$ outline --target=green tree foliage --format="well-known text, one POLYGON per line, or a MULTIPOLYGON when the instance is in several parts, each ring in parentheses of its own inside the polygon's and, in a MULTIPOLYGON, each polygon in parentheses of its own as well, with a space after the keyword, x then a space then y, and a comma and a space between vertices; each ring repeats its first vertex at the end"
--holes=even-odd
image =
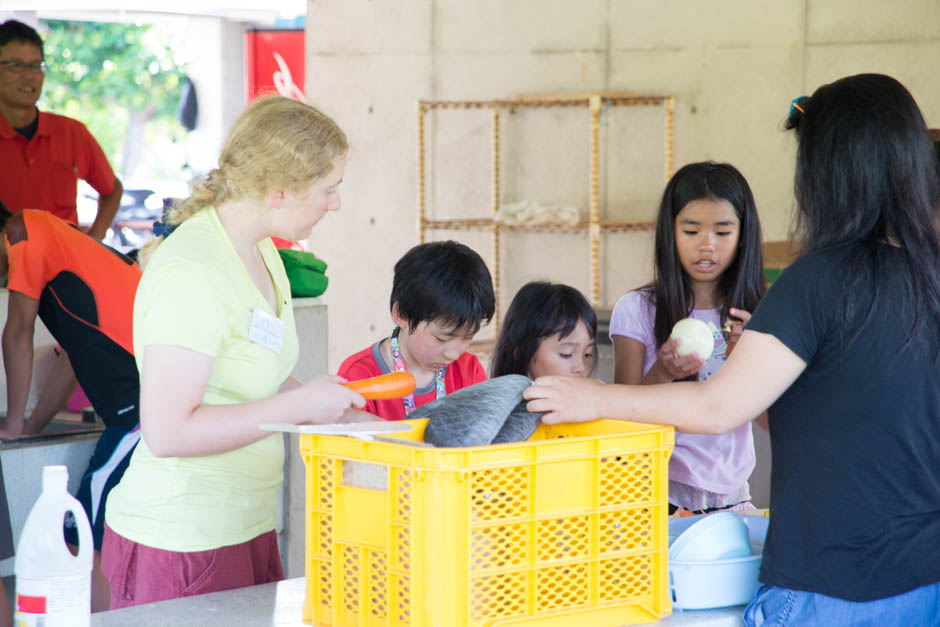
POLYGON ((147 24, 42 20, 47 32, 43 33, 45 58, 48 66, 41 105, 44 109, 73 117, 84 122, 102 146, 117 171, 126 173, 134 169, 144 136, 143 125, 159 128, 161 135, 171 135, 170 139, 180 139, 185 132, 175 119, 185 74, 174 58, 167 29, 147 24))

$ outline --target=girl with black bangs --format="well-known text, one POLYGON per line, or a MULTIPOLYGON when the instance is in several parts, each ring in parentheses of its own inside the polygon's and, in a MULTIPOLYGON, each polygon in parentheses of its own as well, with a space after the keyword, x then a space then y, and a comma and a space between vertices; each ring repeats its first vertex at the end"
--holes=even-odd
POLYGON ((553 374, 589 377, 596 368, 596 343, 597 317, 591 305, 577 289, 567 285, 536 281, 524 285, 515 296, 507 312, 494 353, 491 366, 491 378, 514 373, 532 378, 553 374))

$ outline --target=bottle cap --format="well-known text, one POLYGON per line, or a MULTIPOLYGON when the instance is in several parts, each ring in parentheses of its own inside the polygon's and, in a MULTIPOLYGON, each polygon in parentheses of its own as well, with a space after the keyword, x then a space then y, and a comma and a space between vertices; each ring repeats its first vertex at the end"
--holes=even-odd
POLYGON ((66 466, 62 465, 53 465, 43 467, 43 490, 53 489, 66 491, 68 480, 68 470, 66 466))

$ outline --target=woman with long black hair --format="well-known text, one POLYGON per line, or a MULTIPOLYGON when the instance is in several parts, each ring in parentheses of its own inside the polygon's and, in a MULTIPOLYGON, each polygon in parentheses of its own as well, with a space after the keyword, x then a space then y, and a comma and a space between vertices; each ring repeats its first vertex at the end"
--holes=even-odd
POLYGON ((777 279, 747 323, 731 357, 709 381, 647 386, 601 386, 563 377, 544 377, 526 391, 529 411, 545 412, 544 422, 590 420, 601 416, 675 425, 682 432, 723 434, 768 408, 772 451, 770 522, 760 575, 762 585, 745 613, 746 625, 935 625, 940 604, 940 472, 940 247, 937 219, 938 185, 935 158, 923 118, 911 94, 894 78, 865 73, 822 86, 811 97, 794 100, 786 125, 799 139, 795 184, 802 255, 777 279))

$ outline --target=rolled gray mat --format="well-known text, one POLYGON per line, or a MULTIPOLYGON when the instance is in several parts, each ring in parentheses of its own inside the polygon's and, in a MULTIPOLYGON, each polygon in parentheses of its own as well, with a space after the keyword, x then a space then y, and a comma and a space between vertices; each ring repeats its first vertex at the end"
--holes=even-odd
POLYGON ((424 433, 424 441, 439 447, 462 447, 524 441, 532 435, 540 423, 541 414, 526 411, 526 403, 522 397, 522 391, 532 384, 532 380, 525 376, 513 374, 494 378, 460 390, 420 407, 410 414, 408 418, 429 418, 424 433))

